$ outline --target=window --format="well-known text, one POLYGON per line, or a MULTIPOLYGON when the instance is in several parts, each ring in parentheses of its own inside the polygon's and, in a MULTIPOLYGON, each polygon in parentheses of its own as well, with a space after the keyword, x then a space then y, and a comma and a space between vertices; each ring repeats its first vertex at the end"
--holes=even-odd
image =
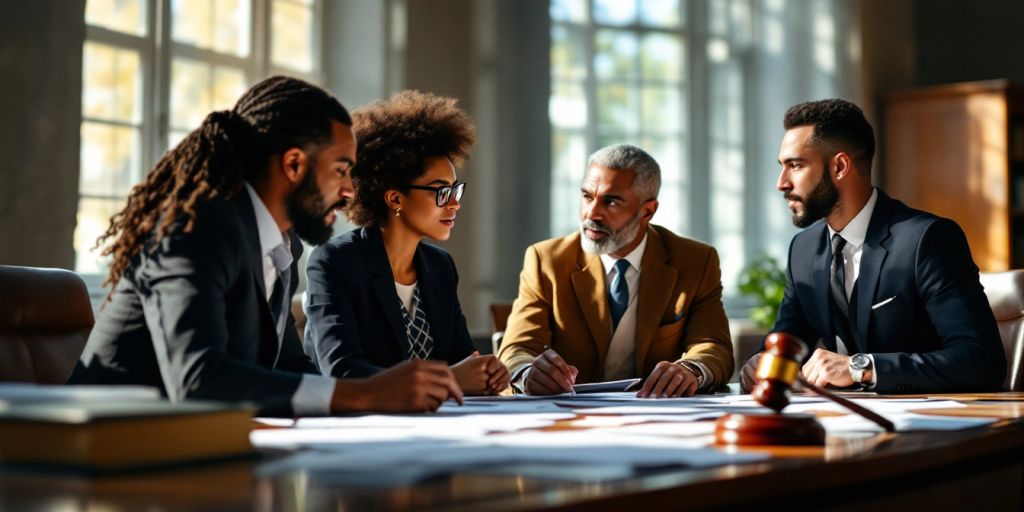
POLYGON ((661 165, 663 182, 658 215, 659 222, 678 232, 685 232, 688 225, 688 214, 681 199, 688 189, 686 150, 686 83, 684 79, 686 39, 683 14, 678 0, 553 0, 549 6, 552 20, 551 37, 552 95, 548 106, 552 127, 552 234, 559 235, 577 230, 580 186, 587 156, 599 147, 622 142, 635 144, 647 150, 661 165))
POLYGON ((683 235, 709 242, 718 249, 727 304, 734 313, 744 305, 737 297, 736 280, 745 262, 766 252, 777 259, 783 258, 793 230, 786 208, 773 186, 778 170, 774 163, 781 134, 781 116, 788 106, 808 99, 849 95, 838 71, 852 68, 851 60, 837 61, 837 56, 853 55, 842 41, 854 41, 855 29, 840 25, 832 2, 815 2, 811 10, 803 2, 734 0, 551 0, 551 92, 549 114, 552 130, 551 236, 563 235, 577 229, 579 188, 588 154, 610 143, 633 143, 649 151, 661 165, 663 181, 655 222, 683 235))
POLYGON ((86 0, 87 37, 84 45, 82 105, 80 195, 75 235, 76 271, 85 276, 95 291, 106 270, 106 264, 93 249, 98 237, 107 229, 111 216, 122 209, 132 186, 140 181, 165 151, 173 147, 214 110, 230 108, 244 90, 259 79, 276 74, 287 74, 320 83, 319 21, 321 8, 319 0, 86 0))

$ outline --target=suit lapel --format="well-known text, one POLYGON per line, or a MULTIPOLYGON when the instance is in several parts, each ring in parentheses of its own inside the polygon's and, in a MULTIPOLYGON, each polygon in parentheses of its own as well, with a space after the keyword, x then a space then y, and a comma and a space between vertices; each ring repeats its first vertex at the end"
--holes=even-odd
POLYGON ((674 289, 678 271, 667 264, 670 255, 654 228, 647 227, 647 245, 641 261, 641 269, 638 292, 636 315, 635 350, 635 366, 637 375, 643 375, 643 364, 664 312, 667 308, 674 289))
POLYGON ((598 354, 601 367, 603 367, 611 339, 611 319, 606 290, 604 269, 599 256, 585 254, 578 246, 577 262, 580 269, 571 274, 571 281, 576 295, 577 301, 589 329, 598 354))
POLYGON ((869 353, 868 338, 868 330, 870 322, 870 308, 873 303, 882 267, 888 253, 884 243, 890 236, 892 200, 879 189, 876 205, 871 218, 863 247, 857 284, 856 309, 856 325, 852 326, 856 333, 860 351, 869 353))
POLYGON ((386 316, 395 340, 403 358, 409 351, 409 345, 399 307, 394 278, 379 229, 375 227, 366 227, 361 230, 361 235, 364 240, 364 260, 367 264, 367 269, 371 276, 372 287, 375 296, 386 316))
MULTIPOLYGON (((831 249, 828 240, 828 228, 823 221, 820 227, 821 232, 816 252, 812 259, 811 277, 812 285, 811 289, 814 290, 814 300, 806 306, 820 309, 818 315, 814 316, 808 315, 809 318, 818 318, 821 322, 818 327, 819 332, 830 333, 830 336, 825 336, 823 340, 825 347, 832 351, 836 350, 835 343, 836 334, 832 327, 831 314, 830 283, 831 249)), ((817 340, 804 340, 810 350, 817 340)))
MULTIPOLYGON (((258 305, 258 318, 261 333, 258 360, 261 365, 272 369, 277 358, 280 343, 266 296, 266 286, 263 271, 263 258, 255 212, 248 193, 243 190, 237 196, 235 202, 240 212, 248 245, 247 254, 250 261, 252 276, 256 289, 256 301, 258 305)), ((299 249, 301 255, 301 244, 299 249)))

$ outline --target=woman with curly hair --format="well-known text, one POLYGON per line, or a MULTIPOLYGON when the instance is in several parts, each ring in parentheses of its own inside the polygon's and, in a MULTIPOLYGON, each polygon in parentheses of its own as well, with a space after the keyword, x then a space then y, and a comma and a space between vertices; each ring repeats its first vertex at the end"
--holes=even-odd
POLYGON ((345 211, 350 220, 363 227, 337 237, 314 250, 307 265, 307 324, 304 347, 324 375, 339 377, 367 377, 408 359, 446 360, 463 392, 471 394, 497 394, 509 385, 509 370, 492 355, 482 356, 475 352, 457 296, 457 272, 452 258, 442 249, 421 242, 425 238, 442 242, 450 237, 466 184, 457 180, 455 168, 466 158, 476 139, 473 121, 451 99, 405 90, 386 102, 378 101, 353 113, 353 129, 357 138, 357 163, 353 171, 356 199, 345 211))

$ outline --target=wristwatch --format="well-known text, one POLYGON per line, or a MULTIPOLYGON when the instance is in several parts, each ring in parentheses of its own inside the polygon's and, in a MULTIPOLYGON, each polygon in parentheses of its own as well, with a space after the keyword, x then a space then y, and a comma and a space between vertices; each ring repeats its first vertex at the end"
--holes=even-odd
POLYGON ((872 359, 866 354, 859 353, 852 356, 849 363, 849 369, 851 377, 854 383, 863 383, 865 372, 872 368, 872 359))

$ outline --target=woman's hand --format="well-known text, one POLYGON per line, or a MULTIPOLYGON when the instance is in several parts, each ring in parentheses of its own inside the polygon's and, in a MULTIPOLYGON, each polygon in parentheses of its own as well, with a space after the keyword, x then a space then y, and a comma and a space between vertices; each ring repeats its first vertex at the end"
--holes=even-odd
POLYGON ((475 351, 470 356, 450 367, 460 388, 467 394, 488 395, 496 395, 508 387, 510 379, 508 369, 493 355, 481 355, 475 351))

